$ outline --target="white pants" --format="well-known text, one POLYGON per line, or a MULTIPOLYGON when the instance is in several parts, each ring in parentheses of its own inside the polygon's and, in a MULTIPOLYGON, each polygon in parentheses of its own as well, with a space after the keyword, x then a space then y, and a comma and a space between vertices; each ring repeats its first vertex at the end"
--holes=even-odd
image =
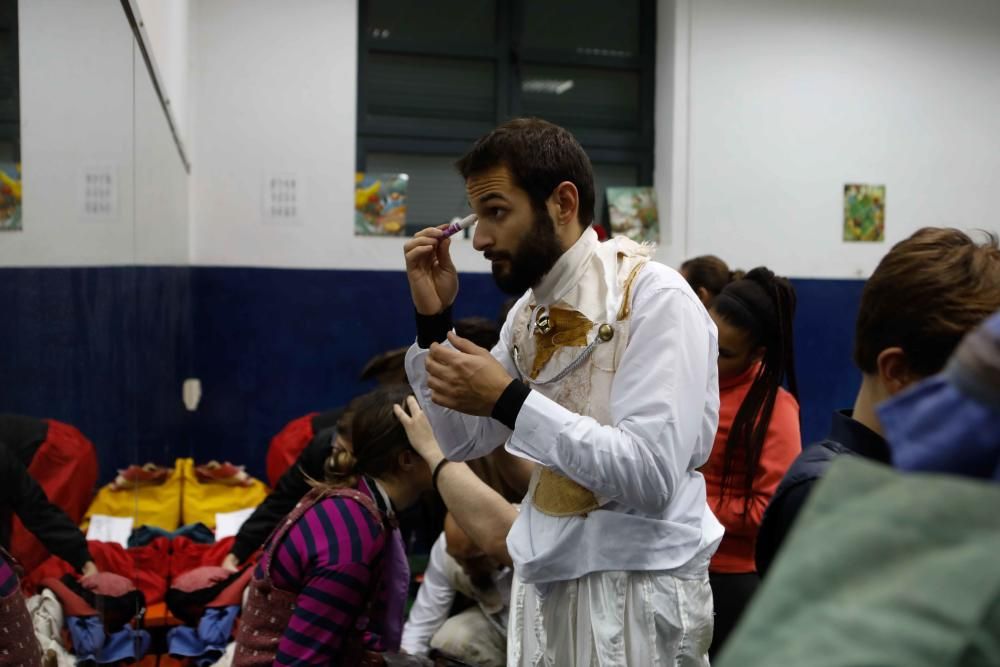
POLYGON ((683 579, 661 572, 602 572, 591 574, 577 580, 538 585, 524 584, 515 576, 511 600, 508 630, 508 667, 707 667, 709 663, 707 652, 712 638, 712 593, 707 575, 702 579, 683 579))

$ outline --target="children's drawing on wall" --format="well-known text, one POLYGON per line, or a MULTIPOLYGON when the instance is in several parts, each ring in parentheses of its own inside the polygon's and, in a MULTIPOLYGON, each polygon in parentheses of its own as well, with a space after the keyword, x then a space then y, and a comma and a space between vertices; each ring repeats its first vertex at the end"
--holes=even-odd
POLYGON ((404 234, 406 225, 406 193, 409 178, 407 174, 369 174, 358 172, 356 176, 355 193, 355 235, 364 236, 400 236, 404 234))
POLYGON ((654 190, 649 187, 608 187, 606 193, 610 225, 613 236, 626 236, 638 242, 659 242, 660 238, 659 222, 654 190))
POLYGON ((844 220, 843 241, 880 242, 884 241, 885 223, 885 201, 886 189, 884 185, 848 184, 844 185, 844 220))
POLYGON ((0 230, 7 231, 22 230, 22 193, 21 170, 20 164, 5 162, 0 162, 0 230))

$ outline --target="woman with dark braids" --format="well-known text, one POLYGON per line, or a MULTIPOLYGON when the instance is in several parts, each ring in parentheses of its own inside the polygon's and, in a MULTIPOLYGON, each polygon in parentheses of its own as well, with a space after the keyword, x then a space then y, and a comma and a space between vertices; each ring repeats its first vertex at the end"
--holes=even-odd
POLYGON ((790 282, 761 266, 725 286, 708 309, 718 328, 720 401, 719 425, 710 459, 701 470, 705 478, 709 505, 727 531, 709 567, 715 607, 715 632, 710 655, 716 655, 759 582, 754 563, 755 540, 765 508, 785 472, 801 450, 792 328, 796 299, 790 282))

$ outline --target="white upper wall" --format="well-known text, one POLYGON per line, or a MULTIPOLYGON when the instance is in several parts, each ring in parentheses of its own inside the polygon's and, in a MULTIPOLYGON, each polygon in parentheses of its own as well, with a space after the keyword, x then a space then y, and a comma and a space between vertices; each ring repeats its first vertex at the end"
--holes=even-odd
MULTIPOLYGON (((659 259, 674 265, 687 256, 711 252, 743 268, 766 263, 781 273, 802 277, 855 277, 867 275, 892 243, 925 224, 998 228, 991 195, 1000 188, 1000 36, 1000 4, 993 0, 968 0, 942 5, 935 0, 911 0, 903 11, 893 2, 844 3, 837 0, 659 0, 658 8, 655 184, 673 241, 659 250, 659 259), (848 245, 841 241, 843 185, 850 181, 887 185, 887 242, 848 245)), ((196 264, 320 268, 401 269, 401 239, 354 238, 352 218, 356 120, 357 0, 202 0, 192 5, 192 171, 193 260, 196 264), (303 193, 300 220, 286 225, 262 221, 262 189, 266 176, 295 173, 303 193)), ((454 249, 460 271, 485 271, 489 267, 464 241, 454 249)))
POLYGON ((19 40, 23 205, 23 230, 0 233, 0 266, 92 266, 146 264, 186 265, 189 261, 188 215, 188 180, 162 108, 119 0, 49 0, 45 2, 19 1, 19 40), (85 214, 82 195, 85 172, 96 167, 109 169, 114 177, 114 215, 95 216, 85 214))
POLYGON ((137 47, 134 51, 135 63, 134 115, 135 133, 134 138, 135 263, 142 265, 187 265, 189 261, 189 214, 188 177, 160 102, 140 51, 137 47))
MULTIPOLYGON (((193 4, 194 98, 194 144, 192 174, 193 237, 192 254, 194 264, 280 267, 402 270, 404 239, 353 236, 358 15, 356 0, 210 0, 193 4), (300 219, 294 223, 271 223, 262 220, 262 188, 269 174, 295 173, 301 186, 300 219)), ((454 261, 461 271, 488 271, 489 265, 471 248, 471 241, 458 240, 452 245, 454 261)))
POLYGON ((689 9, 686 1, 658 0, 656 33, 655 68, 657 82, 654 101, 655 117, 654 176, 654 185, 662 228, 670 231, 661 234, 662 241, 657 250, 656 259, 675 267, 686 257, 686 231, 684 226, 675 222, 686 217, 687 173, 688 73, 688 31, 689 9))
POLYGON ((329 268, 402 268, 402 239, 358 239, 353 236, 358 13, 355 0, 298 0, 278 3, 271 0, 214 0, 194 4, 192 39, 195 57, 193 88, 195 135, 192 172, 194 233, 192 251, 194 264, 329 268), (295 174, 300 187, 299 220, 288 223, 266 222, 263 217, 263 184, 273 174, 295 174))
POLYGON ((124 13, 118 0, 95 0, 84 3, 74 0, 22 1, 18 4, 23 198, 23 231, 0 232, 0 266, 66 265, 111 265, 132 264, 134 253, 133 202, 133 134, 132 115, 133 93, 133 38, 124 13), (116 215, 100 221, 85 217, 81 200, 83 172, 87 165, 110 167, 117 178, 116 215))
POLYGON ((868 276, 890 245, 925 225, 1000 229, 996 195, 1000 185, 1000 4, 994 0, 963 0, 946 3, 930 0, 852 2, 781 0, 677 0, 690 17, 689 86, 687 91, 689 116, 689 165, 687 189, 686 247, 688 256, 714 252, 732 265, 748 269, 761 263, 790 276, 831 278, 868 276), (841 242, 843 185, 856 182, 886 185, 886 243, 852 243, 841 242))
POLYGON ((154 58, 165 89, 164 93, 169 100, 178 132, 183 142, 188 143, 190 112, 188 94, 190 48, 189 43, 190 21, 190 0, 136 0, 141 22, 149 39, 154 58))

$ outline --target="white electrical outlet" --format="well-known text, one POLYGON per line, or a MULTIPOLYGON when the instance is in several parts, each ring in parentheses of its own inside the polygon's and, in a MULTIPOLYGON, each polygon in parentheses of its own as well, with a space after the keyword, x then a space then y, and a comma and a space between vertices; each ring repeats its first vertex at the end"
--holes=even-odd
POLYGON ((285 224, 298 222, 300 219, 302 194, 300 181, 295 173, 274 173, 265 177, 263 191, 263 218, 265 222, 285 224))
POLYGON ((118 213, 117 170, 115 166, 110 164, 92 164, 84 166, 81 171, 79 192, 80 210, 81 218, 98 221, 115 219, 118 213))
POLYGON ((200 402, 202 395, 202 387, 199 378, 188 378, 184 380, 182 387, 182 399, 186 409, 191 412, 196 411, 200 402))

